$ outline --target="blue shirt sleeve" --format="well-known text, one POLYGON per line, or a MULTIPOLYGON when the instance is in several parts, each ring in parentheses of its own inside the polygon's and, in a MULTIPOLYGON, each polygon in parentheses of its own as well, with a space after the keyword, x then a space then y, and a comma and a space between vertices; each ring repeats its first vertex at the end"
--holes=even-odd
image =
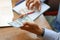
POLYGON ((59 36, 58 33, 51 30, 45 29, 44 36, 43 35, 44 40, 58 40, 59 36))

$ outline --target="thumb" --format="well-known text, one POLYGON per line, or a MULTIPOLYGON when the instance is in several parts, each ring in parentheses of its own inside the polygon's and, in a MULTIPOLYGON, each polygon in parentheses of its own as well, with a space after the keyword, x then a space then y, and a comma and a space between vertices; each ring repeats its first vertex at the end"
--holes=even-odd
POLYGON ((25 16, 25 14, 22 14, 18 17, 21 18, 25 16))
POLYGON ((30 26, 34 24, 33 22, 26 22, 22 25, 29 25, 30 26))

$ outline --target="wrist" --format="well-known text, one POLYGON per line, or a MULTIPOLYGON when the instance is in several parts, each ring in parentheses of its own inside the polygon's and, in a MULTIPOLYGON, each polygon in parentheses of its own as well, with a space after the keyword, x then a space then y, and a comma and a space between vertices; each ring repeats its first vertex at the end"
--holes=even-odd
POLYGON ((38 31, 38 35, 37 33, 38 37, 39 35, 43 36, 44 34, 44 29, 42 28, 38 31))

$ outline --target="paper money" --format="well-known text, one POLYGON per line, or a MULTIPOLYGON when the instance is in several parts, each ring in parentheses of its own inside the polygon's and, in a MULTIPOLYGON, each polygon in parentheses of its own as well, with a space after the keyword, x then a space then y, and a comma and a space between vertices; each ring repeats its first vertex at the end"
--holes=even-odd
POLYGON ((16 27, 22 27, 24 22, 33 22, 31 18, 28 16, 24 16, 23 18, 19 18, 19 19, 12 21, 14 22, 9 23, 11 26, 16 27))

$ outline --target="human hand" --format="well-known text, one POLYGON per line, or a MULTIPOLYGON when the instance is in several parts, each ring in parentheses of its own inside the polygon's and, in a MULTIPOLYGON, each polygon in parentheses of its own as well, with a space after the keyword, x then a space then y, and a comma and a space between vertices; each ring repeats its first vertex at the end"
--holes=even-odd
POLYGON ((34 9, 34 6, 37 10, 41 10, 41 3, 40 0, 26 0, 26 5, 28 9, 34 9), (30 7, 30 5, 32 6, 30 7), (31 5, 32 4, 32 5, 31 5))
POLYGON ((25 22, 23 26, 20 28, 22 29, 33 33, 39 35, 43 33, 43 29, 41 28, 39 28, 39 26, 37 24, 28 22, 25 22))
POLYGON ((25 16, 25 14, 21 14, 20 16, 19 14, 19 18, 21 18, 25 16))

